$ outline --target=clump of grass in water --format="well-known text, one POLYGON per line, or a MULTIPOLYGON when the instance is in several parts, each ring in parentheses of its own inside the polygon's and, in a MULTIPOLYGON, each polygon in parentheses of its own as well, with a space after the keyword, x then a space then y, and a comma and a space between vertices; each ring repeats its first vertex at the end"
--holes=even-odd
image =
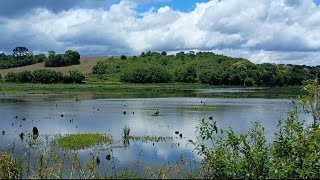
POLYGON ((175 139, 173 138, 175 137, 171 137, 155 136, 133 136, 129 138, 136 141, 149 142, 156 142, 167 141, 175 139))
POLYGON ((94 146, 95 145, 103 143, 111 143, 112 141, 111 137, 109 136, 104 135, 96 133, 86 133, 84 134, 72 134, 61 137, 60 137, 57 139, 56 140, 58 146, 66 150, 77 150, 89 148, 94 146))
POLYGON ((124 139, 126 139, 130 137, 130 128, 127 126, 125 126, 123 130, 123 135, 124 139))
POLYGON ((220 109, 222 109, 222 107, 208 106, 184 106, 186 107, 181 107, 182 110, 193 111, 216 111, 220 109))

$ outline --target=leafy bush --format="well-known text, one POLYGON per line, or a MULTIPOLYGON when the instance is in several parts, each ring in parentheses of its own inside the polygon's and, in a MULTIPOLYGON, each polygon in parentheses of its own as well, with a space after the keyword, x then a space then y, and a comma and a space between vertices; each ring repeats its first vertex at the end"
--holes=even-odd
POLYGON ((171 76, 170 75, 164 68, 151 66, 152 67, 140 67, 129 70, 123 73, 121 77, 121 80, 125 82, 136 83, 165 83, 170 81, 171 80, 171 76))
POLYGON ((46 61, 47 58, 45 54, 40 54, 33 56, 35 57, 35 61, 38 63, 42 63, 42 62, 46 61))
POLYGON ((85 76, 78 71, 69 71, 69 75, 64 76, 63 81, 65 83, 80 83, 85 80, 85 76))
POLYGON ((197 82, 197 73, 195 67, 193 65, 189 65, 189 66, 182 68, 177 69, 175 72, 175 81, 180 82, 190 83, 194 83, 197 82))
MULTIPOLYGON (((246 133, 238 135, 232 131, 232 129, 224 131, 218 129, 216 121, 210 121, 202 119, 197 127, 197 131, 198 135, 202 141, 196 142, 189 140, 195 147, 199 154, 203 155, 204 159, 201 163, 200 178, 247 179, 271 179, 320 178, 320 133, 319 122, 309 124, 305 121, 299 119, 300 113, 295 106, 287 115, 286 119, 279 119, 278 125, 279 129, 275 134, 273 142, 267 143, 263 128, 259 123, 255 122, 249 131, 246 133)), ((310 90, 306 97, 314 98, 313 94, 310 90)), ((305 87, 313 86, 320 91, 319 87, 314 84, 309 84, 305 87)), ((313 111, 305 111, 313 115, 313 111)))
POLYGON ((71 71, 70 70, 69 75, 64 76, 61 72, 51 71, 53 70, 40 69, 42 70, 37 70, 32 72, 28 71, 18 72, 19 73, 9 72, 5 77, 5 81, 10 82, 19 82, 24 83, 28 82, 39 83, 49 84, 54 83, 80 83, 86 78, 80 72, 76 71, 71 71))
POLYGON ((32 73, 33 75, 33 77, 32 82, 36 83, 40 83, 49 84, 62 82, 63 78, 63 74, 61 72, 51 71, 53 70, 39 69, 41 70, 37 70, 32 73))

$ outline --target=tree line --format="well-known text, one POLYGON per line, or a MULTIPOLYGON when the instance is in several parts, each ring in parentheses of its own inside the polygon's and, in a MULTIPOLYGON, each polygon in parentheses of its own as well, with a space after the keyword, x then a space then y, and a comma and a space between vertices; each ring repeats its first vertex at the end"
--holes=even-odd
POLYGON ((110 57, 106 61, 100 62, 94 67, 92 72, 102 78, 115 80, 132 83, 164 83, 171 82, 194 83, 203 83, 213 85, 243 85, 248 86, 301 85, 302 81, 313 78, 320 73, 320 66, 315 67, 303 65, 281 64, 264 63, 262 64, 255 64, 243 58, 234 58, 209 52, 198 52, 196 53, 192 51, 188 53, 180 52, 173 55, 169 55, 165 52, 160 53, 159 52, 142 52, 140 56, 127 57, 123 55, 119 58, 110 57))
POLYGON ((85 80, 85 76, 78 71, 69 71, 69 75, 64 75, 60 72, 58 72, 51 70, 43 69, 39 69, 41 70, 36 70, 32 72, 30 71, 25 71, 14 73, 15 72, 10 72, 4 77, 4 81, 9 82, 30 83, 41 83, 45 84, 60 83, 81 83, 85 80))
POLYGON ((76 51, 71 50, 67 50, 64 54, 58 54, 57 55, 55 51, 50 51, 49 50, 48 55, 42 53, 42 54, 33 55, 33 52, 28 49, 29 48, 23 47, 16 47, 15 49, 14 47, 12 54, 8 55, 7 56, 4 52, 0 54, 0 69, 5 69, 24 66, 44 62, 45 67, 59 67, 80 64, 80 54, 76 51))

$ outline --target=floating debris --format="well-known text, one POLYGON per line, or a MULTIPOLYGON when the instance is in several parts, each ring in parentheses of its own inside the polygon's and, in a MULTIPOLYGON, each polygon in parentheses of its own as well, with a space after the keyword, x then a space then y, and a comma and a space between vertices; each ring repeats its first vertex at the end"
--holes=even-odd
POLYGON ((213 116, 211 116, 207 119, 212 120, 213 120, 213 116))
POLYGON ((97 165, 99 165, 100 164, 100 160, 98 156, 97 155, 96 160, 97 165))
POLYGON ((27 118, 23 117, 22 120, 25 121, 26 119, 27 118))
POLYGON ((126 111, 123 111, 123 114, 126 115, 126 111))
POLYGON ((5 135, 5 131, 2 131, 2 135, 5 135))
POLYGON ((160 115, 159 114, 159 111, 158 108, 154 114, 156 116, 160 115))
POLYGON ((24 133, 20 133, 19 135, 21 140, 23 140, 24 136, 24 133))
POLYGON ((175 134, 179 134, 179 131, 175 131, 175 134))
POLYGON ((182 134, 183 133, 179 134, 180 138, 182 138, 182 134))
POLYGON ((111 155, 109 153, 106 157, 106 158, 108 161, 111 160, 111 155))
POLYGON ((15 116, 16 120, 18 117, 19 116, 15 116))
POLYGON ((62 115, 61 113, 61 117, 64 117, 63 113, 62 115))
POLYGON ((39 133, 37 127, 33 127, 32 133, 34 134, 32 135, 38 135, 39 133))

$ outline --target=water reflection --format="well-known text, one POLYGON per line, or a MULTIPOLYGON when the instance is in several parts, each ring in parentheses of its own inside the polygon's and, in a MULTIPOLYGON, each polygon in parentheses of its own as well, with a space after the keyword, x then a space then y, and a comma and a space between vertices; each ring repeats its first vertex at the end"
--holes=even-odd
MULTIPOLYGON (((6 131, 4 135, 0 136, 0 147, 11 147, 10 143, 20 141, 19 134, 23 133, 26 135, 31 133, 34 127, 38 128, 40 137, 45 134, 51 135, 62 134, 69 134, 83 132, 96 132, 112 135, 116 146, 123 145, 122 131, 125 126, 129 126, 131 130, 131 134, 137 136, 153 136, 174 137, 171 141, 165 142, 149 142, 125 141, 126 148, 116 148, 106 147, 98 152, 101 162, 98 168, 102 170, 108 167, 110 171, 121 171, 127 168, 135 167, 143 171, 143 165, 151 165, 157 168, 165 162, 174 162, 181 154, 188 158, 199 160, 200 158, 197 153, 192 151, 194 147, 188 143, 188 139, 196 139, 195 131, 200 119, 212 117, 212 119, 217 120, 219 129, 225 129, 231 126, 236 133, 246 132, 249 128, 252 121, 260 121, 262 125, 266 128, 267 138, 272 139, 273 133, 277 128, 277 120, 281 117, 285 117, 286 113, 291 107, 291 100, 285 99, 263 99, 233 98, 143 98, 121 99, 97 99, 76 101, 73 99, 63 100, 59 99, 54 99, 39 101, 1 101, 0 111, 1 117, 0 116, 1 131, 6 131), (192 107, 212 107, 213 109, 199 111, 192 107), (159 116, 152 116, 157 109, 159 110, 159 116), (179 130, 179 135, 174 132, 179 130), (182 138, 178 137, 181 132, 182 138), (21 120, 24 116, 25 120, 21 120)), ((94 150, 88 149, 79 151, 80 155, 87 155, 94 150)))

